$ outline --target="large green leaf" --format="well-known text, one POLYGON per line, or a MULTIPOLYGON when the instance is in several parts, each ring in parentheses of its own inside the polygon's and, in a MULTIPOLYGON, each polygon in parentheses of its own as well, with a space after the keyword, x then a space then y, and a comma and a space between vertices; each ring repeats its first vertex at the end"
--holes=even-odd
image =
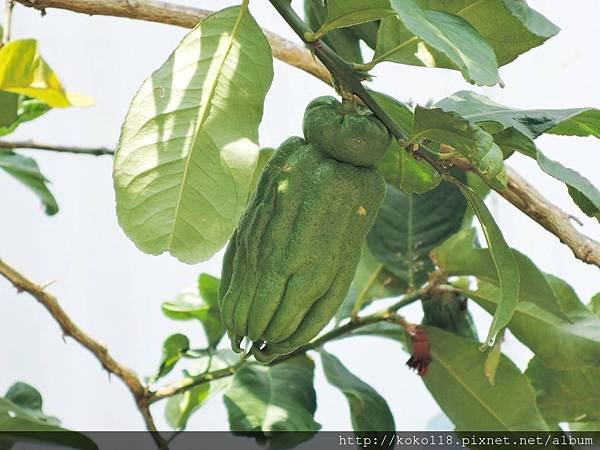
POLYGON ((424 137, 439 143, 451 146, 459 153, 470 161, 486 179, 492 181, 497 177, 501 177, 504 170, 502 150, 495 144, 492 136, 479 126, 465 119, 458 114, 440 109, 430 109, 417 106, 415 112, 412 139, 415 143, 424 137))
MULTIPOLYGON (((591 315, 587 318, 571 322, 560 318, 534 303, 527 301, 519 301, 513 316, 508 326, 513 335, 533 351, 543 364, 552 368, 585 368, 595 366, 600 366, 600 319, 591 315)), ((463 293, 474 300, 488 312, 493 312, 497 306, 500 293, 498 287, 484 281, 479 281, 477 291, 462 290, 463 293)))
POLYGON ((484 366, 487 355, 479 351, 478 343, 432 327, 426 327, 433 360, 423 380, 436 401, 458 430, 479 431, 531 431, 548 429, 536 405, 534 391, 527 379, 507 357, 501 356, 497 371, 495 385, 491 385, 485 375, 484 366))
MULTIPOLYGON (((384 176, 388 184, 407 193, 421 194, 437 187, 441 181, 441 177, 435 168, 424 160, 417 159, 401 146, 397 140, 393 139, 388 150, 377 166, 380 171, 384 176)), ((391 116, 407 136, 411 136, 413 131, 413 113, 407 105, 391 97, 371 90, 372 95, 383 110, 391 116)))
POLYGON ((320 354, 324 372, 328 382, 342 391, 348 402, 349 406, 352 423, 352 427, 354 431, 392 431, 396 430, 393 416, 385 399, 369 385, 350 372, 336 357, 321 349, 320 354))
POLYGON ((40 173, 39 167, 34 159, 17 154, 11 151, 0 151, 0 168, 7 172, 35 193, 42 202, 46 215, 55 215, 59 210, 58 205, 53 195, 46 185, 50 182, 40 173))
MULTIPOLYGON (((8 96, 11 98, 16 99, 16 107, 14 119, 11 122, 4 125, 0 124, 0 136, 4 136, 13 132, 20 124, 36 119, 50 110, 50 107, 40 100, 29 98, 21 95, 0 91, 0 111, 4 107, 2 103, 2 96, 8 96)), ((10 118, 14 118, 11 113, 10 118)), ((4 117, 9 119, 8 115, 4 117)), ((7 106, 10 108, 13 106, 7 106)))
POLYGON ((42 398, 39 392, 29 384, 18 382, 9 389, 4 398, 0 397, 0 445, 5 445, 9 448, 20 442, 33 442, 37 444, 51 444, 63 447, 86 450, 96 450, 97 447, 94 442, 84 435, 61 428, 60 423, 56 418, 45 415, 42 410, 42 398))
POLYGON ((20 94, 41 100, 51 107, 88 106, 93 103, 93 99, 86 96, 66 92, 55 73, 39 54, 37 41, 32 39, 24 39, 11 41, 0 48, 0 90, 20 94))
POLYGON ((143 83, 133 100, 123 125, 114 167, 114 179, 119 223, 127 234, 142 251, 156 255, 167 251, 183 262, 194 263, 208 259, 225 244, 234 228, 246 203, 248 190, 258 158, 258 127, 262 117, 264 99, 273 77, 271 48, 244 1, 243 6, 226 8, 206 18, 184 38, 166 62, 143 83))
POLYGON ((376 221, 367 238, 368 245, 374 256, 393 274, 402 279, 411 286, 418 287, 426 281, 429 273, 433 270, 433 264, 429 257, 429 252, 459 229, 467 206, 464 199, 456 187, 448 183, 443 183, 437 188, 423 195, 406 194, 388 185, 386 196, 376 221))
POLYGON ((449 68, 459 70, 467 81, 481 85, 492 86, 501 82, 498 72, 498 66, 493 49, 470 23, 460 16, 443 11, 432 10, 421 7, 417 0, 389 0, 398 17, 387 17, 382 20, 379 29, 377 45, 373 62, 388 61, 420 66, 449 68))
POLYGON ((363 308, 367 306, 374 301, 380 299, 398 296, 406 290, 408 286, 403 280, 390 273, 380 261, 376 259, 370 251, 367 245, 363 245, 362 255, 353 280, 347 295, 336 316, 336 321, 338 322, 350 316, 353 312, 357 313, 363 308))
POLYGON ((588 136, 594 136, 600 138, 600 110, 593 108, 554 109, 543 109, 525 110, 513 108, 497 103, 486 97, 470 91, 460 91, 436 103, 437 107, 449 111, 457 112, 466 119, 474 123, 489 122, 495 122, 505 128, 512 128, 533 139, 544 133, 549 133, 565 135, 588 136))
POLYGON ((455 0, 451 1, 443 0, 420 0, 421 5, 428 9, 446 11, 466 19, 492 47, 496 56, 499 67, 512 61, 521 54, 544 43, 547 39, 559 33, 559 28, 539 13, 528 6, 526 2, 521 0, 455 0))
POLYGON ((497 144, 501 146, 506 155, 516 150, 536 160, 541 169, 553 177, 567 184, 570 193, 574 200, 587 215, 594 216, 600 214, 600 192, 591 182, 574 170, 567 168, 547 157, 537 148, 533 140, 544 133, 600 137, 600 110, 589 108, 582 108, 558 110, 520 110, 496 103, 484 96, 468 91, 460 91, 437 103, 436 106, 445 110, 455 112, 473 123, 478 123, 487 128, 494 128, 494 138, 497 144))
MULTIPOLYGON (((481 248, 475 245, 476 233, 475 228, 469 228, 460 231, 438 247, 432 251, 431 255, 438 267, 449 276, 475 276, 479 280, 487 282, 499 287, 500 285, 498 274, 489 249, 481 248)), ((528 302, 533 303, 563 320, 569 321, 552 287, 546 277, 528 257, 513 249, 512 253, 517 265, 520 278, 518 297, 520 302, 528 302)))
POLYGON ((600 367, 596 367, 574 370, 558 370, 545 367, 536 357, 530 361, 526 374, 537 391, 537 403, 546 420, 550 422, 581 421, 585 422, 600 421, 600 367))
MULTIPOLYGON (((232 381, 230 377, 218 379, 196 386, 189 390, 169 398, 165 408, 165 414, 167 422, 172 428, 180 430, 185 429, 188 421, 192 414, 198 410, 209 400, 225 390, 229 387, 232 381)), ((198 376, 208 371, 212 371, 226 368, 236 363, 239 359, 239 355, 230 350, 219 350, 205 357, 195 360, 192 366, 186 371, 190 377, 198 376)))
POLYGON ((500 229, 483 201, 472 189, 465 185, 461 185, 460 189, 477 216, 487 242, 490 255, 496 270, 500 295, 500 299, 491 324, 486 340, 488 345, 492 345, 495 336, 510 322, 519 298, 520 284, 520 275, 518 266, 511 250, 506 242, 500 229))
POLYGON ((188 289, 176 296, 174 300, 163 303, 162 308, 163 313, 168 317, 175 320, 189 320, 196 319, 200 321, 204 329, 210 347, 215 349, 225 332, 221 322, 220 313, 218 306, 218 297, 219 279, 208 274, 202 273, 198 279, 198 287, 193 289, 188 289))
POLYGON ((306 356, 300 355, 271 366, 255 363, 244 364, 235 374, 231 385, 223 397, 228 413, 230 428, 233 432, 244 433, 263 433, 273 447, 293 446, 310 437, 310 433, 270 434, 277 431, 300 432, 317 432, 321 426, 313 419, 316 408, 316 397, 313 385, 314 371, 314 362, 306 356))

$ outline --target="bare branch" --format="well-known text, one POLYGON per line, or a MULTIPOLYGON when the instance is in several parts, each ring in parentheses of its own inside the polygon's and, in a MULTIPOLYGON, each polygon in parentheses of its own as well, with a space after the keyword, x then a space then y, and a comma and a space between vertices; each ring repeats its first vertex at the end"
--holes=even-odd
POLYGON ((5 0, 4 12, 3 25, 3 32, 2 41, 0 47, 8 43, 10 40, 11 31, 12 13, 14 5, 14 0, 5 0))
MULTIPOLYGON (((156 0, 106 0, 102 1, 96 0, 14 0, 22 5, 35 8, 44 12, 49 8, 63 9, 86 14, 95 15, 113 16, 173 25, 191 29, 213 12, 210 11, 156 0)), ((271 32, 264 30, 265 34, 271 45, 274 57, 286 63, 301 69, 318 78, 327 84, 331 84, 330 74, 324 66, 315 60, 311 53, 302 46, 285 39, 271 32)))
POLYGON ((583 234, 576 229, 571 222, 571 216, 549 201, 514 170, 507 167, 508 186, 506 190, 498 193, 507 200, 550 232, 559 238, 561 242, 569 247, 577 258, 584 262, 600 267, 600 243, 583 234))
POLYGON ((97 156, 106 155, 114 155, 115 150, 103 147, 97 148, 88 148, 54 145, 36 142, 31 140, 27 141, 0 141, 0 151, 4 150, 25 149, 41 150, 52 151, 62 153, 71 153, 76 154, 97 156))
POLYGON ((27 292, 46 308, 50 314, 59 325, 64 335, 69 336, 91 352, 100 362, 104 369, 121 379, 131 392, 135 400, 147 426, 159 448, 166 449, 166 443, 157 430, 149 410, 148 391, 142 384, 135 372, 115 360, 109 353, 106 347, 89 336, 74 323, 62 308, 54 296, 45 291, 43 287, 30 280, 6 263, 0 259, 0 274, 10 282, 20 292, 27 292))

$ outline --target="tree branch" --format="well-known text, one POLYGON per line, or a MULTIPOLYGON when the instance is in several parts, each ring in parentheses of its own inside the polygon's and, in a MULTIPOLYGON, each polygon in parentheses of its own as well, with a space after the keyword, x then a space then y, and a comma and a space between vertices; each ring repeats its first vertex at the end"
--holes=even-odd
POLYGON ((134 371, 119 363, 111 356, 106 347, 89 336, 75 324, 61 307, 55 297, 47 292, 43 287, 31 281, 12 267, 0 259, 0 274, 5 278, 20 292, 27 292, 44 306, 61 328, 64 336, 69 336, 91 352, 101 364, 104 369, 118 377, 129 389, 135 400, 147 426, 159 448, 166 449, 166 443, 157 430, 149 410, 149 405, 147 401, 148 392, 134 371))
POLYGON ((6 44, 10 41, 11 31, 12 13, 14 6, 14 0, 5 0, 3 24, 3 34, 0 46, 1 47, 6 44))
POLYGON ((30 140, 26 141, 14 141, 10 142, 6 141, 0 141, 0 151, 4 150, 25 149, 41 150, 52 151, 62 153, 71 153, 76 154, 97 156, 106 155, 114 155, 115 151, 111 149, 103 147, 97 148, 87 148, 67 146, 63 146, 40 143, 30 140))
POLYGON ((574 227, 571 221, 571 216, 549 201, 515 171, 507 166, 508 185, 506 190, 497 192, 503 197, 550 232, 558 237, 560 241, 571 249, 575 257, 586 263, 600 267, 600 243, 581 233, 574 227))
MULTIPOLYGON (((167 24, 191 29, 213 12, 210 11, 156 0, 103 0, 14 0, 22 5, 35 8, 45 13, 45 9, 52 8, 63 9, 91 15, 99 15, 120 17, 167 24)), ((314 59, 311 53, 301 46, 268 31, 263 30, 272 48, 274 57, 286 63, 305 71, 326 83, 331 84, 330 74, 325 67, 314 59)))

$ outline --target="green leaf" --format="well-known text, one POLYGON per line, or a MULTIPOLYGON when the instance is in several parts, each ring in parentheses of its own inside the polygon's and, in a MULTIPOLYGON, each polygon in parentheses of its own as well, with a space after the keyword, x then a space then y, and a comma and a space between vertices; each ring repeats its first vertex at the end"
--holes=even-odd
POLYGON ((488 127, 495 123, 494 139, 506 155, 510 155, 514 149, 536 160, 541 169, 553 177, 567 184, 569 192, 578 206, 588 215, 593 217, 599 214, 600 202, 600 192, 591 182, 574 170, 564 167, 559 163, 548 158, 537 148, 533 140, 544 133, 549 133, 582 136, 594 136, 600 138, 600 110, 589 108, 582 108, 559 110, 521 110, 508 107, 494 102, 488 98, 468 91, 461 91, 435 104, 446 111, 456 112, 468 120, 488 127))
POLYGON ((537 155, 537 161, 540 168, 553 177, 566 184, 573 199, 583 212, 592 217, 598 216, 600 209, 600 191, 590 181, 574 170, 570 169, 555 161, 545 156, 542 152, 538 150, 537 155))
POLYGON ((465 296, 451 292, 441 292, 423 298, 421 302, 424 315, 421 324, 427 326, 432 326, 455 334, 459 336, 477 341, 479 340, 474 322, 467 305, 467 299, 465 296))
POLYGON ((518 301, 520 278, 519 269, 512 252, 505 240, 500 229, 483 201, 472 189, 465 185, 461 185, 460 189, 474 211, 479 221, 486 239, 491 257, 496 268, 501 296, 486 339, 487 345, 492 345, 495 336, 510 322, 518 301))
POLYGON ((496 56, 499 66, 505 65, 529 50, 542 44, 548 39, 559 33, 560 29, 539 13, 528 6, 526 2, 518 0, 457 0, 453 1, 441 0, 420 0, 421 4, 428 9, 444 11, 457 15, 467 20, 492 47, 496 56))
POLYGON ((166 302, 162 304, 162 311, 168 317, 174 320, 190 320, 195 319, 200 321, 205 331, 209 346, 215 349, 225 332, 221 322, 220 313, 218 306, 218 295, 219 279, 208 274, 202 273, 198 279, 198 286, 196 289, 186 290, 178 295, 173 301, 166 302))
MULTIPOLYGON (((17 98, 17 103, 16 118, 11 123, 4 126, 0 125, 0 136, 4 136, 13 132, 20 124, 36 119, 51 109, 50 107, 40 100, 30 98, 20 95, 9 93, 4 93, 0 90, 0 95, 5 94, 17 98)), ((3 107, 0 103, 0 109, 3 107)))
POLYGON ((94 103, 91 97, 66 92, 55 73, 39 54, 37 41, 32 39, 25 39, 11 41, 0 48, 0 90, 20 94, 41 100, 51 107, 89 106, 94 103))
POLYGON ((321 349, 320 354, 324 372, 328 382, 342 391, 348 402, 351 416, 353 430, 370 432, 375 431, 392 431, 396 430, 393 416, 385 399, 369 385, 350 372, 336 357, 321 349))
POLYGON ((224 395, 224 399, 228 414, 231 431, 239 433, 263 433, 270 447, 292 447, 311 437, 312 433, 287 433, 283 434, 273 433, 278 431, 297 432, 317 432, 321 426, 313 419, 316 408, 316 398, 313 385, 314 371, 314 362, 306 356, 300 355, 271 366, 255 363, 244 364, 235 374, 231 386, 224 395))
MULTIPOLYGON (((349 62, 362 63, 363 61, 360 46, 360 39, 349 29, 330 30, 331 31, 321 39, 341 57, 349 62)), ((319 30, 327 18, 327 5, 328 1, 326 0, 324 5, 322 0, 304 0, 304 6, 307 25, 311 29, 315 31, 319 30)))
POLYGON ((4 398, 0 398, 0 444, 8 445, 8 448, 17 443, 25 443, 52 444, 70 448, 86 450, 97 450, 95 443, 84 435, 61 428, 56 418, 45 415, 42 410, 42 398, 38 391, 30 385, 18 382, 11 387, 4 398))
POLYGON ((341 28, 377 20, 389 15, 393 15, 394 11, 390 7, 389 0, 369 0, 367 3, 363 0, 327 0, 327 19, 319 31, 324 34, 336 28, 341 28))
POLYGON ((592 298, 589 303, 588 307, 592 313, 600 317, 600 293, 596 293, 592 298))
POLYGON ((528 380, 508 358, 502 355, 498 364, 495 386, 489 383, 485 375, 484 366, 487 355, 479 351, 478 343, 429 326, 427 332, 433 360, 423 380, 434 398, 458 430, 479 431, 531 431, 548 429, 535 403, 535 394, 528 380))
MULTIPOLYGON (((441 176, 430 164, 423 160, 416 159, 393 138, 387 152, 377 166, 380 171, 384 176, 388 184, 407 193, 424 193, 438 186, 441 181, 441 176)), ((412 134, 413 126, 413 113, 407 105, 387 95, 370 90, 371 94, 383 110, 391 116, 408 137, 412 134)))
POLYGON ((5 399, 9 400, 21 407, 28 409, 40 411, 42 410, 43 402, 41 394, 35 388, 28 384, 21 382, 17 382, 11 386, 5 395, 5 399))
POLYGON ((498 73, 498 65, 493 49, 470 23, 458 15, 422 8, 417 0, 389 0, 398 17, 387 17, 382 20, 379 29, 377 45, 373 62, 390 61, 419 66, 449 68, 459 70, 467 81, 480 85, 491 86, 502 83, 498 73))
MULTIPOLYGON (((527 301, 520 300, 508 327, 514 336, 525 345, 530 348, 545 366, 558 369, 566 367, 577 368, 584 368, 594 366, 600 366, 600 319, 592 316, 572 322, 560 318, 534 303, 527 301)), ((500 293, 497 287, 484 281, 479 281, 477 291, 460 290, 466 295, 474 300, 488 312, 492 312, 497 306, 500 293)))
POLYGON ((550 286, 560 306, 561 310, 565 313, 567 318, 571 321, 575 321, 590 318, 590 312, 580 300, 574 289, 565 281, 551 274, 545 273, 543 275, 550 286))
POLYGON ((580 432, 595 432, 600 431, 600 422, 572 422, 568 424, 571 431, 580 432))
POLYGON ((417 106, 414 118, 414 128, 412 136, 412 141, 417 142, 424 137, 439 143, 451 146, 459 153, 470 161, 486 179, 491 181, 502 174, 504 170, 503 155, 499 147, 495 144, 492 136, 477 125, 465 119, 458 114, 440 109, 429 109, 417 106))
POLYGON ((442 183, 438 188, 421 195, 407 194, 388 186, 386 196, 376 221, 367 238, 369 248, 375 257, 384 264, 386 269, 412 286, 417 287, 423 284, 434 267, 428 253, 460 228, 466 208, 466 202, 456 187, 448 183, 442 183))
POLYGON ((37 195, 45 208, 45 213, 50 216, 56 214, 59 210, 57 202, 47 186, 49 182, 40 172, 39 167, 34 159, 17 154, 11 151, 0 151, 0 169, 2 169, 22 183, 37 195))
POLYGON ((209 16, 186 36, 166 62, 145 81, 135 96, 123 125, 113 172, 119 222, 125 232, 142 251, 152 254, 160 254, 167 251, 185 263, 195 263, 208 259, 225 244, 237 224, 240 215, 247 202, 248 190, 258 159, 258 127, 262 117, 264 100, 273 76, 271 49, 266 38, 250 13, 246 2, 241 6, 229 7, 209 16))
POLYGON ((386 270, 383 264, 375 258, 365 244, 362 249, 362 255, 353 280, 347 295, 336 316, 336 321, 339 322, 348 317, 353 313, 357 313, 362 309, 378 299, 393 297, 397 296, 404 292, 408 287, 406 283, 386 270))
POLYGON ((160 378, 165 376, 172 371, 175 366, 184 355, 190 348, 190 343, 188 338, 185 335, 177 333, 170 336, 164 341, 162 355, 158 373, 152 378, 152 382, 156 382, 160 378))
POLYGON ((581 421, 587 422, 600 420, 600 367, 596 367, 574 370, 558 370, 545 367, 536 357, 530 361, 526 374, 537 391, 537 403, 546 420, 550 422, 581 421))
MULTIPOLYGON (((432 251, 431 255, 437 266, 446 274, 450 276, 461 276, 470 275, 499 287, 500 285, 498 273, 489 249, 480 248, 475 244, 476 232, 474 228, 463 229, 432 251)), ((528 257, 513 249, 512 253, 517 265, 520 277, 518 298, 520 302, 531 302, 568 322, 568 318, 563 311, 562 307, 546 277, 528 257)))
MULTIPOLYGON (((227 377, 225 378, 217 379, 209 383, 199 385, 185 392, 176 395, 168 399, 165 409, 165 416, 168 424, 173 428, 179 430, 185 429, 188 421, 192 414, 197 411, 209 400, 228 388, 231 383, 231 378, 227 377)), ((194 361, 194 365, 187 371, 190 377, 198 376, 207 371, 211 371, 223 369, 236 363, 240 356, 230 350, 219 350, 205 357, 194 361)))
POLYGON ((10 125, 15 122, 17 118, 17 114, 19 95, 13 93, 0 91, 0 130, 10 125))
POLYGON ((490 351, 487 356, 485 361, 484 368, 485 373, 486 377, 491 385, 494 386, 496 382, 496 376, 502 354, 501 350, 502 344, 504 337, 504 330, 502 330, 499 335, 499 337, 490 351))

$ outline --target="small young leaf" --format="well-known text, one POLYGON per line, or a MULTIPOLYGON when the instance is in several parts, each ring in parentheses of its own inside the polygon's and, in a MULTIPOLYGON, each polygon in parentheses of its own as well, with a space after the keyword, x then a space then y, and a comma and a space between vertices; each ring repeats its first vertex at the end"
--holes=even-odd
POLYGON ((492 345, 495 337, 510 322, 518 301, 520 276, 518 267, 512 252, 505 240, 500 229, 485 204, 474 191, 464 184, 459 188, 473 209, 482 227, 498 276, 501 299, 496 311, 486 339, 487 345, 492 345))
POLYGON ((314 371, 314 362, 306 356, 300 355, 272 366, 255 363, 247 363, 237 371, 229 388, 224 395, 224 399, 228 414, 231 431, 239 433, 248 432, 264 433, 264 440, 272 447, 292 447, 311 437, 321 426, 313 419, 316 408, 316 397, 313 385, 314 371), (276 431, 299 432, 309 433, 271 433, 276 431))
POLYGON ((190 348, 190 343, 188 338, 182 334, 175 334, 170 336, 164 341, 161 361, 158 372, 153 378, 152 381, 154 382, 170 373, 177 363, 190 348))
POLYGON ((484 368, 485 373, 486 377, 491 385, 494 386, 496 383, 496 376, 502 354, 501 350, 504 332, 504 330, 500 332, 500 333, 494 345, 488 354, 485 361, 484 368))
MULTIPOLYGON (((179 430, 185 429, 188 421, 192 414, 201 408, 206 402, 220 393, 231 384, 231 379, 227 377, 221 379, 213 380, 212 382, 199 385, 185 392, 176 395, 168 399, 165 409, 165 416, 168 424, 173 428, 179 430)), ((195 360, 193 366, 187 370, 190 377, 198 376, 208 371, 212 371, 226 368, 236 363, 239 359, 239 355, 229 350, 219 350, 198 360, 195 360)))
POLYGON ((45 213, 50 216, 56 214, 59 210, 57 202, 47 186, 49 182, 40 172, 39 167, 34 159, 17 154, 11 151, 0 151, 0 169, 2 169, 26 186, 38 196, 45 208, 45 213))
POLYGON ((377 431, 395 431, 395 424, 393 416, 385 399, 369 385, 350 372, 336 357, 321 349, 320 354, 324 372, 328 382, 342 391, 348 402, 350 409, 353 430, 370 432, 377 431))
POLYGON ((218 295, 219 279, 208 274, 202 273, 198 279, 198 288, 187 290, 181 293, 173 300, 162 304, 162 311, 168 317, 175 320, 190 320, 195 319, 200 321, 205 331, 209 346, 215 349, 225 332, 220 319, 220 312, 218 306, 218 295))
POLYGON ((426 281, 428 274, 434 269, 428 252, 459 230, 467 207, 466 202, 456 187, 448 183, 443 183, 437 188, 423 195, 406 194, 389 186, 383 204, 376 221, 367 238, 369 248, 375 257, 384 264, 385 268, 411 286, 418 287, 426 281))
POLYGON ((488 355, 479 351, 479 344, 433 327, 426 327, 433 360, 423 381, 444 412, 455 425, 457 430, 480 431, 494 430, 499 431, 544 431, 548 429, 536 405, 534 391, 528 380, 506 356, 501 355, 497 370, 496 383, 493 387, 486 377, 483 369, 488 355))
POLYGON ((264 100, 273 76, 271 48, 264 34, 251 15, 246 2, 239 6, 226 8, 207 17, 185 37, 166 62, 143 83, 133 100, 123 125, 113 171, 119 222, 125 232, 142 251, 152 254, 160 254, 167 251, 180 260, 190 264, 208 259, 225 244, 237 224, 240 215, 247 202, 248 190, 258 159, 258 127, 262 117, 264 100))
POLYGON ((43 402, 41 394, 35 388, 28 384, 21 382, 17 382, 11 386, 5 395, 5 399, 9 400, 21 407, 24 408, 36 411, 42 411, 43 402))
POLYGON ((57 76, 39 54, 37 41, 32 39, 25 39, 11 41, 0 48, 0 90, 20 94, 41 100, 51 107, 89 106, 94 103, 91 97, 65 92, 57 76))
MULTIPOLYGON (((4 136, 11 133, 21 124, 35 119, 48 112, 51 108, 40 100, 28 98, 24 96, 11 93, 4 93, 0 91, 0 95, 5 94, 13 96, 17 99, 17 103, 16 116, 12 122, 4 126, 0 125, 0 136, 4 136)), ((3 107, 0 103, 0 109, 3 107)))

